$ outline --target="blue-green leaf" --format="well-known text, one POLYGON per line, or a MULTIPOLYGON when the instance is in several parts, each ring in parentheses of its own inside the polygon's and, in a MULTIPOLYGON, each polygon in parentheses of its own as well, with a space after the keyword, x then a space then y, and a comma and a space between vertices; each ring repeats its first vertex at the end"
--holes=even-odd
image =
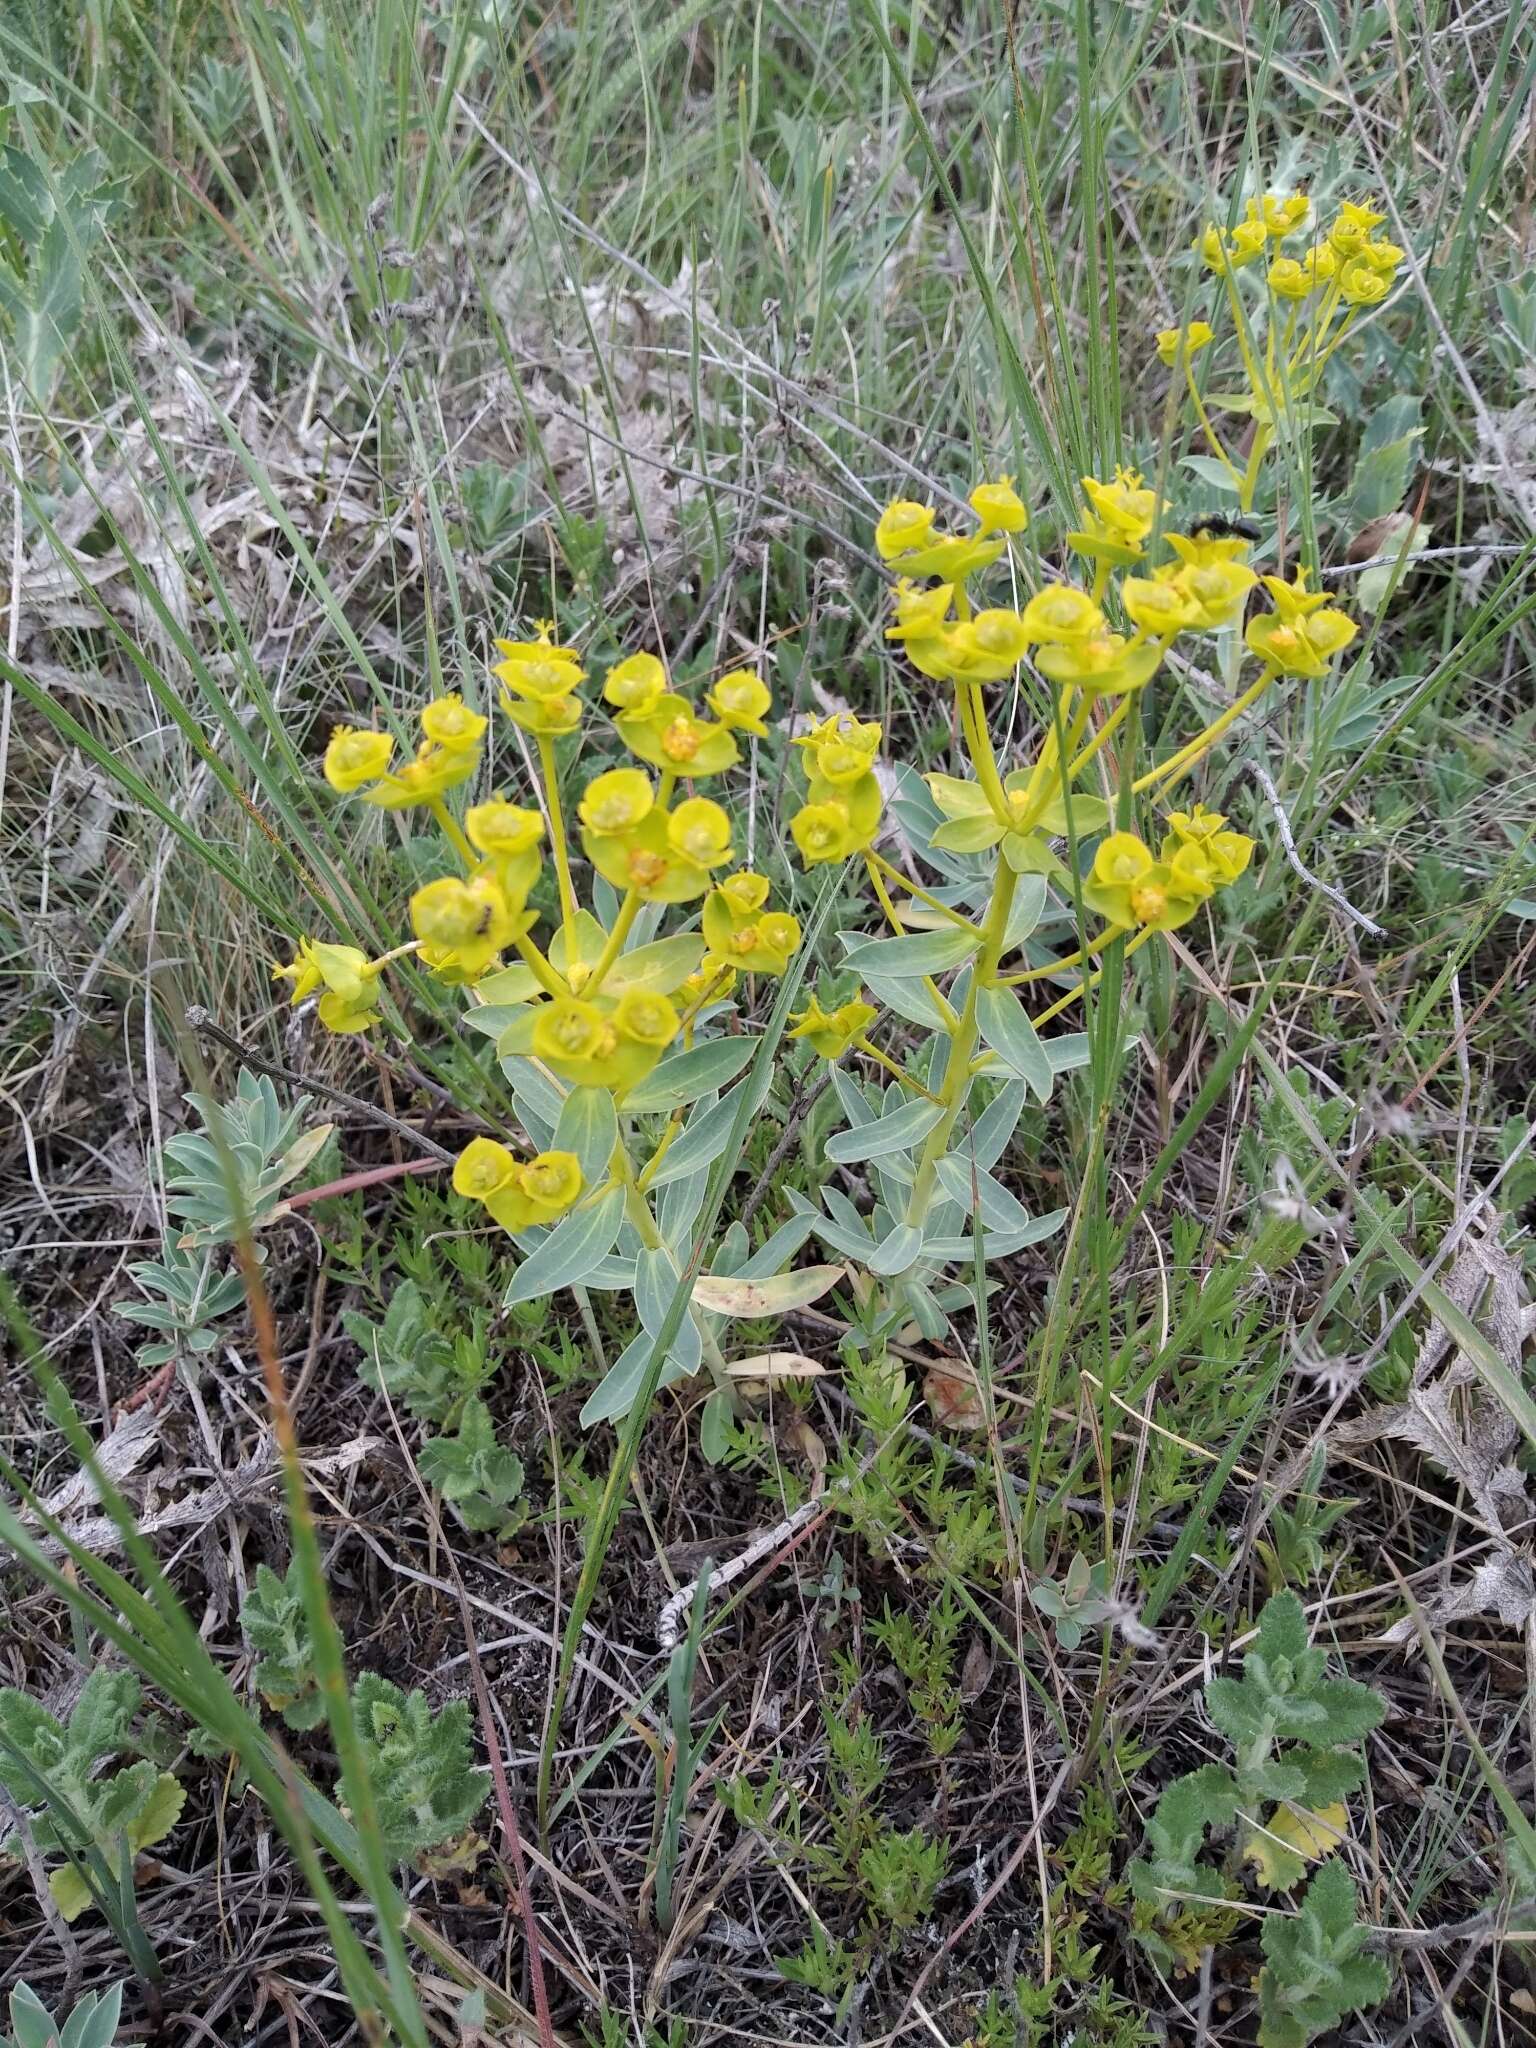
POLYGON ((617 1186, 608 1188, 592 1202, 571 1212, 556 1226, 514 1273, 504 1298, 504 1305, 536 1300, 563 1287, 582 1285, 613 1248, 624 1213, 624 1191, 617 1186))
POLYGON ((979 947, 982 935, 956 926, 859 943, 849 954, 845 966, 854 973, 900 979, 919 978, 952 969, 970 957, 979 947))
POLYGON ((1049 1098, 1054 1080, 1054 1070, 1047 1052, 1014 989, 995 987, 980 989, 977 999, 977 1020, 983 1039, 1017 1076, 1027 1082, 1042 1103, 1049 1098))
POLYGON ((554 1149, 572 1152, 580 1163, 584 1180, 589 1186, 606 1178, 617 1140, 617 1120, 611 1093, 607 1089, 585 1086, 573 1088, 561 1108, 553 1140, 554 1149))
POLYGON ((664 1058, 654 1070, 626 1093, 624 1108, 639 1113, 671 1110, 725 1087, 739 1075, 753 1057, 761 1040, 757 1035, 710 1040, 664 1058))
POLYGON ((858 1128, 835 1132, 825 1143, 826 1156, 839 1164, 851 1164, 907 1150, 919 1143, 945 1114, 943 1105, 919 1099, 858 1128))
POLYGON ((885 1277, 890 1277, 903 1273, 916 1263, 923 1251, 923 1234, 913 1225, 899 1224, 865 1256, 864 1262, 872 1273, 885 1277))

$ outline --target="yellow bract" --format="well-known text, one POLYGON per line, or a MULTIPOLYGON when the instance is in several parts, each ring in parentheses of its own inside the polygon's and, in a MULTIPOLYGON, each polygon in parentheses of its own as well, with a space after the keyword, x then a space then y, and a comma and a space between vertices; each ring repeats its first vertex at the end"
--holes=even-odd
POLYGON ((1242 538, 1199 536, 1192 538, 1176 534, 1164 536, 1178 559, 1153 570, 1153 581, 1171 584, 1198 614, 1191 623, 1207 631, 1231 624, 1257 579, 1254 570, 1235 559, 1248 545, 1242 538))
POLYGON ((1055 682, 1074 685, 1094 695, 1122 694, 1140 687, 1154 674, 1162 659, 1162 649, 1156 645, 1137 645, 1119 633, 1099 632, 1086 639, 1068 641, 1042 647, 1035 660, 1042 673, 1055 682))
POLYGON ((883 729, 878 722, 862 722, 852 713, 840 712, 831 715, 796 738, 794 744, 808 752, 815 765, 814 772, 835 788, 847 788, 869 773, 880 744, 883 729))
POLYGON ((1119 469, 1109 484, 1087 476, 1081 479, 1090 514, 1082 529, 1068 535, 1068 544, 1078 552, 1098 561, 1129 567, 1142 557, 1144 540, 1151 533, 1161 510, 1167 510, 1155 491, 1144 485, 1138 472, 1119 469))
POLYGON ((520 1051, 542 1062, 561 1078, 578 1085, 623 1090, 648 1073, 680 1030, 680 1019, 672 1002, 663 995, 639 990, 626 992, 620 999, 560 997, 539 1004, 522 1014, 499 1043, 503 1051, 520 1051))
POLYGON ((465 818, 465 831, 472 845, 487 856, 506 858, 523 854, 536 846, 544 835, 545 825, 542 813, 499 798, 469 808, 465 818))
POLYGON ((863 1037, 879 1013, 874 1006, 860 999, 849 1000, 831 1012, 825 1010, 817 999, 812 997, 806 1009, 794 1015, 787 1036, 806 1041, 819 1056, 833 1062, 841 1058, 856 1041, 863 1037))
POLYGON ((844 859, 873 845, 884 805, 877 777, 870 771, 847 785, 833 785, 818 775, 811 776, 807 804, 790 820, 790 832, 806 866, 844 859))
POLYGON ((791 914, 763 909, 768 893, 767 879, 745 871, 722 881, 706 898, 702 919, 703 935, 711 955, 722 967, 782 975, 801 941, 801 925, 791 914))
POLYGON ((932 507, 916 501, 896 500, 887 506, 877 522, 874 536, 876 548, 882 560, 891 561, 927 546, 934 530, 936 515, 932 507))
POLYGON ((596 871, 622 892, 636 891, 644 901, 685 902, 703 895, 709 886, 709 869, 730 859, 730 821, 727 812, 707 798, 687 798, 669 813, 654 805, 649 781, 636 770, 615 770, 597 779, 582 800, 583 846, 596 871), (593 829, 588 814, 617 818, 626 811, 635 821, 612 831, 593 829), (609 792, 592 802, 599 785, 609 785, 609 792))
POLYGON ((403 809, 431 802, 470 779, 477 765, 477 750, 473 747, 448 748, 427 740, 422 742, 415 757, 396 772, 385 774, 362 791, 363 801, 378 808, 403 809))
POLYGON ((1034 643, 1065 644, 1085 640, 1101 632, 1106 624, 1101 609, 1087 594, 1071 585, 1058 583, 1047 586, 1030 599, 1022 615, 1022 629, 1027 640, 1034 643))
POLYGON ((583 825, 591 832, 604 834, 624 832, 639 824, 650 811, 654 802, 654 788, 650 778, 639 769, 618 769, 605 772, 589 783, 578 804, 578 814, 583 825))
POLYGON ((1128 616, 1143 631, 1157 638, 1168 638, 1203 623, 1201 606, 1178 579, 1161 580, 1126 577, 1120 584, 1121 601, 1128 616))
POLYGON ((606 701, 620 711, 639 716, 646 715, 669 690, 666 668, 657 657, 649 653, 641 652, 628 657, 609 670, 602 692, 606 701))
POLYGON ((1169 931, 1189 921, 1213 890, 1206 864, 1194 849, 1181 847, 1170 861, 1156 861, 1147 846, 1132 832, 1114 832, 1102 841, 1083 889, 1084 902, 1112 926, 1169 931))
POLYGON ((545 1151, 524 1164, 499 1141, 476 1137, 460 1154, 453 1169, 452 1184, 458 1194, 481 1203, 498 1223, 510 1233, 553 1222, 573 1206, 583 1191, 583 1177, 578 1159, 567 1151, 545 1151))
POLYGON ((949 653, 953 674, 960 679, 980 683, 996 682, 1012 675, 1027 651, 1032 638, 1018 612, 1011 609, 995 608, 978 612, 971 620, 958 624, 949 637, 949 653))
POLYGON ((434 700, 421 711, 420 720, 423 732, 427 740, 450 751, 476 748, 489 724, 488 718, 470 710, 456 692, 434 700))
POLYGON ((720 723, 728 729, 747 731, 758 737, 767 737, 765 716, 771 704, 771 694, 765 682, 754 671, 736 670, 721 676, 706 694, 706 701, 720 723))
POLYGON ((968 501, 979 522, 979 529, 984 534, 995 532, 1012 533, 1025 531, 1028 524, 1028 512, 1014 489, 1012 476, 1004 476, 993 482, 982 482, 971 491, 968 501))
POLYGON ((323 772, 329 785, 340 794, 350 794, 381 776, 387 771, 395 743, 390 734, 337 726, 333 731, 323 759, 323 772))
POLYGON ((1291 583, 1271 575, 1262 579, 1274 602, 1275 610, 1249 620, 1245 633, 1246 646, 1277 672, 1316 679, 1326 673, 1330 660, 1356 637, 1359 629, 1347 614, 1327 604, 1326 593, 1306 590, 1306 570, 1302 566, 1291 583))
POLYGON ((459 982, 475 981, 518 933, 518 919, 499 881, 491 874, 481 872, 465 881, 448 876, 417 889, 410 901, 411 922, 419 940, 421 960, 448 980, 459 982))
POLYGON ((684 777, 695 778, 721 773, 741 759, 737 743, 726 726, 699 719, 682 696, 665 692, 643 712, 631 711, 620 713, 614 722, 627 748, 639 758, 663 770, 684 777))
POLYGON ((273 979, 292 981, 291 1004, 298 1005, 318 989, 325 989, 316 1010, 321 1022, 329 1031, 346 1034, 361 1031, 373 1023, 382 992, 379 964, 355 947, 301 938, 296 947, 294 960, 286 965, 273 965, 273 979))
POLYGON ((1158 331, 1155 338, 1158 356, 1165 366, 1174 367, 1209 346, 1215 339, 1214 329, 1205 321, 1190 321, 1184 328, 1170 328, 1158 331))

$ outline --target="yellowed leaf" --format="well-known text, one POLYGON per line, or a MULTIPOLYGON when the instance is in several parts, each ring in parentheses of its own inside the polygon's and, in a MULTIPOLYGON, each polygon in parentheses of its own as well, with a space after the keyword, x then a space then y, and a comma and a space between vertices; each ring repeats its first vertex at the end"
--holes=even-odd
POLYGON ((726 1369, 728 1376, 736 1380, 769 1383, 778 1379, 801 1379, 825 1375, 826 1367, 819 1362, 798 1352, 777 1350, 762 1353, 728 1363, 726 1369))
POLYGON ((844 1276, 845 1268, 840 1264, 811 1266, 763 1279, 742 1279, 725 1275, 702 1275, 694 1282, 693 1305, 709 1313, 737 1318, 771 1318, 811 1304, 844 1276))
POLYGON ((1255 1865, 1261 1883, 1271 1889, 1284 1887, 1290 1880, 1283 1867, 1285 1849, 1309 1863, 1336 1852, 1348 1831, 1349 1815, 1343 1803, 1335 1803, 1316 1811, 1288 1806, 1277 1808, 1261 1830, 1253 1829, 1243 1856, 1255 1865))

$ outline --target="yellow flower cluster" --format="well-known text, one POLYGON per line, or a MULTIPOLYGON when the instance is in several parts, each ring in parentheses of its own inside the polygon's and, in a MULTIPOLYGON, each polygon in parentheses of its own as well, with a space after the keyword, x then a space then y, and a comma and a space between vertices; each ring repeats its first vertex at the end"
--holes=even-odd
POLYGON ((1083 890, 1084 902, 1114 928, 1168 931, 1187 923, 1217 889, 1237 879, 1249 866, 1254 842, 1244 835, 1226 829, 1226 818, 1197 805, 1192 813, 1173 813, 1156 857, 1139 836, 1129 831, 1112 832, 1101 842, 1083 890))
POLYGON ((790 820, 790 832, 806 866, 842 860, 873 846, 883 808, 883 797, 874 765, 883 731, 879 723, 863 722, 848 712, 832 714, 794 741, 801 750, 808 784, 806 802, 790 820))
POLYGON ((382 963, 370 961, 365 953, 354 947, 305 939, 300 939, 293 962, 273 967, 273 979, 292 981, 291 1003, 298 1006, 317 990, 324 988, 317 1007, 321 1022, 334 1033, 352 1033, 366 1029, 372 1023, 383 988, 379 978, 382 963))
MULTIPOLYGON (((555 968, 530 939, 537 920, 527 901, 540 875, 546 831, 551 829, 565 931, 576 914, 564 815, 559 802, 553 743, 581 726, 585 672, 576 648, 557 643, 552 623, 540 622, 531 640, 495 642, 502 709, 538 744, 548 815, 499 796, 470 806, 460 828, 442 801, 478 769, 488 721, 452 694, 435 699, 421 714, 422 739, 414 760, 394 771, 390 735, 338 727, 325 751, 324 774, 333 789, 384 808, 428 807, 460 857, 464 871, 424 884, 410 899, 413 953, 444 982, 475 983, 516 946, 543 993, 567 1006, 541 1023, 541 1043, 569 1076, 578 1069, 622 1089, 676 1036, 679 1020, 664 996, 660 1008, 638 993, 610 1002, 582 984, 594 964, 573 955, 568 975, 555 968)), ((621 893, 625 905, 612 949, 616 954, 640 906, 708 900, 702 963, 681 993, 692 1007, 727 992, 738 971, 781 974, 801 941, 797 920, 767 906, 767 880, 747 871, 719 878, 733 856, 731 819, 719 803, 698 794, 675 797, 677 786, 720 774, 740 761, 737 733, 765 737, 771 692, 757 673, 742 668, 720 676, 705 693, 708 719, 674 690, 658 656, 637 652, 611 667, 602 686, 615 729, 641 766, 609 769, 589 782, 576 807, 581 846, 594 870, 621 893)), ((323 985, 321 1020, 339 1031, 366 1028, 379 1001, 378 963, 351 948, 318 946, 306 939, 292 963, 275 971, 294 983, 296 1002, 323 985)), ((823 730, 816 743, 815 799, 844 813, 841 838, 866 844, 879 815, 878 788, 868 770, 880 729, 855 723, 845 736, 823 730)))
POLYGON ((523 1163, 504 1145, 492 1139, 474 1138, 459 1155, 451 1178, 456 1193, 481 1203, 496 1222, 512 1234, 534 1226, 551 1224, 575 1205, 584 1190, 580 1163, 572 1153, 548 1150, 523 1163))
MULTIPOLYGON (((1388 294, 1405 251, 1377 233, 1387 217, 1368 205, 1345 200, 1327 230, 1316 232, 1301 256, 1273 255, 1266 273, 1268 285, 1282 299, 1303 300, 1318 292, 1331 291, 1351 306, 1377 304, 1388 294)), ((1268 196, 1248 201, 1245 218, 1228 234, 1214 225, 1206 227, 1197 246, 1206 267, 1220 276, 1248 266, 1312 226, 1310 200, 1298 191, 1284 197, 1268 196)))
POLYGON ((414 757, 396 772, 390 769, 395 743, 389 734, 340 726, 334 729, 324 757, 323 771, 330 786, 340 794, 361 793, 365 801, 381 808, 400 809, 440 802, 443 795, 471 778, 477 766, 488 719, 470 710, 456 693, 434 699, 420 714, 422 737, 414 757))

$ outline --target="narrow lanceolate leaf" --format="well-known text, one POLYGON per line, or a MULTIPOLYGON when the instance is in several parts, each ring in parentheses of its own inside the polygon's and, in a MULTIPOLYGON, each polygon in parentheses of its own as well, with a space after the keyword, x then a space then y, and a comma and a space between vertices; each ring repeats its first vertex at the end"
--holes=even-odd
POLYGON ((977 1020, 984 1041, 1018 1077, 1024 1080, 1042 1102, 1048 1099, 1054 1082, 1054 1070, 1048 1055, 1016 993, 1009 988, 983 988, 977 995, 977 1020))
POLYGON ((580 1162, 584 1183, 596 1184, 606 1177, 617 1139, 617 1121, 612 1094, 606 1089, 594 1087, 574 1087, 561 1107, 554 1137, 554 1148, 574 1154, 580 1162))
POLYGON ((563 1287, 580 1286, 613 1249, 624 1213, 624 1193, 619 1187, 609 1187, 588 1205, 575 1210, 560 1222, 514 1273, 504 1298, 504 1305, 536 1300, 563 1287))
POLYGON ((937 1176, 945 1191, 970 1214, 979 1208, 985 1230, 1014 1232, 1026 1228, 1031 1220, 1027 1211, 1012 1193, 983 1168, 974 1165, 962 1153, 946 1157, 938 1162, 937 1176))
POLYGON ((898 979, 915 978, 936 974, 960 965, 978 949, 982 935, 954 927, 858 943, 849 953, 845 965, 852 972, 898 979))
POLYGON ((723 1275, 702 1275, 695 1279, 692 1298, 695 1307, 726 1317, 755 1318, 781 1315, 808 1306, 846 1275, 846 1268, 839 1263, 807 1267, 783 1274, 754 1279, 723 1275))
POLYGON ((753 1058, 760 1041, 755 1035, 711 1040, 663 1059, 652 1072, 628 1091, 623 1102, 626 1110, 644 1113, 666 1111, 690 1103, 702 1095, 727 1087, 753 1058))
POLYGON ((924 1138, 946 1113, 942 1104, 920 1099, 903 1105, 898 1109, 867 1124, 835 1133, 827 1141, 825 1149, 828 1158, 840 1164, 856 1163, 909 1150, 924 1138))
MULTIPOLYGON (((668 1248, 644 1248, 636 1255, 635 1305, 643 1330, 658 1340, 664 1336, 668 1314, 680 1277, 676 1261, 668 1248)), ((702 1342, 699 1328, 694 1318, 685 1315, 673 1336, 668 1356, 669 1364, 686 1377, 696 1373, 702 1361, 702 1342)))

